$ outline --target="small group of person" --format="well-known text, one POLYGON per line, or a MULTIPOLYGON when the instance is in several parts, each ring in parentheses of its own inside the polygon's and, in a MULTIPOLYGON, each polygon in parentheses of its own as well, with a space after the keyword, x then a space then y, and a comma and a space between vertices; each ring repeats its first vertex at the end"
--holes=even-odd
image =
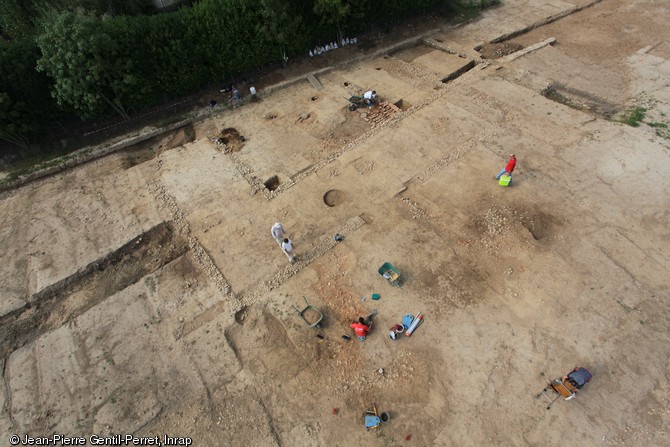
MULTIPOLYGON (((350 325, 358 339, 361 342, 365 340, 369 331, 371 330, 372 326, 372 315, 370 315, 366 318, 360 317, 357 321, 353 321, 350 325)), ((390 339, 395 340, 397 339, 398 335, 404 332, 404 326, 401 324, 395 324, 390 330, 389 335, 390 339)))
MULTIPOLYGON (((221 89, 220 92, 225 93, 230 92, 231 96, 228 103, 233 105, 234 108, 240 105, 242 100, 242 95, 239 89, 234 85, 233 85, 228 88, 221 89)), ((257 89, 252 85, 249 89, 252 101, 257 99, 257 89)), ((214 107, 216 105, 216 101, 212 100, 210 103, 210 107, 214 107)))
POLYGON ((276 222, 271 229, 271 234, 287 257, 290 263, 292 263, 296 260, 295 249, 295 245, 292 240, 286 237, 286 231, 283 226, 281 222, 276 222))

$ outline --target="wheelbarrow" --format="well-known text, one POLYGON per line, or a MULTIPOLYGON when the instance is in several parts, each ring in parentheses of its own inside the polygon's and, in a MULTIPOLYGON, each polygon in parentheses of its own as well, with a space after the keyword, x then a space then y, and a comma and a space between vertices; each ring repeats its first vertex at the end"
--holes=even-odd
POLYGON ((356 109, 361 108, 366 106, 366 104, 365 100, 363 96, 355 95, 351 95, 348 99, 349 103, 350 103, 348 107, 350 111, 355 111, 356 109))
POLYGON ((305 306, 303 309, 299 309, 294 305, 291 306, 296 310, 300 317, 310 328, 314 328, 319 329, 322 327, 323 314, 319 310, 313 306, 309 304, 304 296, 305 306))
POLYGON ((390 284, 394 286, 401 287, 402 283, 401 279, 401 275, 395 266, 389 262, 385 262, 378 270, 378 273, 384 277, 390 284))

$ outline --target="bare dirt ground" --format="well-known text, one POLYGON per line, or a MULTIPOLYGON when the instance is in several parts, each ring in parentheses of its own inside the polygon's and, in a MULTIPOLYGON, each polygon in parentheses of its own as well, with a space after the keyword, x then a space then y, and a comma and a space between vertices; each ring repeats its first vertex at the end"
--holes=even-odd
POLYGON ((508 0, 469 24, 442 30, 416 46, 397 49, 317 75, 324 89, 316 90, 305 80, 246 104, 170 134, 5 193, 1 200, 0 327, 3 376, 0 437, 115 435, 191 437, 194 445, 403 446, 666 446, 670 444, 670 214, 670 88, 670 6, 667 1, 604 0, 518 36, 481 59, 475 47, 590 2, 508 0), (587 367, 595 377, 571 402, 558 401, 550 411, 535 395, 551 380, 577 366, 587 367), (343 340, 351 319, 377 309, 373 331, 365 342, 343 340), (420 311, 426 319, 413 336, 390 341, 387 330, 407 313, 420 311), (290 265, 270 235, 270 226, 280 220, 296 244, 297 262, 290 265), (346 98, 373 87, 388 104, 350 112, 346 98), (304 297, 325 315, 322 330, 308 328, 291 305, 302 306, 304 297), (500 187, 493 178, 513 151, 519 159, 512 187, 500 187), (367 433, 362 416, 373 402, 392 419, 367 433), (390 260, 405 276, 403 288, 390 287, 376 270, 390 260), (615 120, 635 105, 647 109, 642 125, 633 128, 615 120), (337 244, 331 237, 337 232, 346 238, 337 244), (553 45, 534 45, 554 37, 553 45))

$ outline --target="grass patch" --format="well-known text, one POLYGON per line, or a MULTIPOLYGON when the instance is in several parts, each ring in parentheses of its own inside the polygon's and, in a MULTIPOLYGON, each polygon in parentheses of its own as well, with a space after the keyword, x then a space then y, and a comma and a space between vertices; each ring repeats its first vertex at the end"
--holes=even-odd
POLYGON ((652 122, 648 123, 644 123, 651 127, 656 128, 668 128, 668 124, 664 123, 655 122, 652 122))
POLYGON ((628 125, 634 127, 638 127, 645 117, 646 109, 638 106, 628 110, 621 119, 620 122, 628 125))
POLYGON ((644 123, 655 129, 656 136, 666 139, 670 139, 670 131, 669 126, 667 123, 659 122, 646 122, 644 123))
POLYGON ((657 136, 666 139, 670 139, 670 131, 667 127, 665 128, 657 128, 656 127, 655 132, 657 136))

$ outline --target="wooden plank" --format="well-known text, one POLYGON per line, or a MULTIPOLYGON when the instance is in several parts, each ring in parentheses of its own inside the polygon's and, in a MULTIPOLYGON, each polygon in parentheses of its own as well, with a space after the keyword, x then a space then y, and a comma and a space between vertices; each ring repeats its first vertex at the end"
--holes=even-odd
POLYGON ((316 90, 320 90, 324 88, 323 87, 322 85, 314 75, 310 73, 310 74, 307 75, 307 78, 311 84, 316 90))

